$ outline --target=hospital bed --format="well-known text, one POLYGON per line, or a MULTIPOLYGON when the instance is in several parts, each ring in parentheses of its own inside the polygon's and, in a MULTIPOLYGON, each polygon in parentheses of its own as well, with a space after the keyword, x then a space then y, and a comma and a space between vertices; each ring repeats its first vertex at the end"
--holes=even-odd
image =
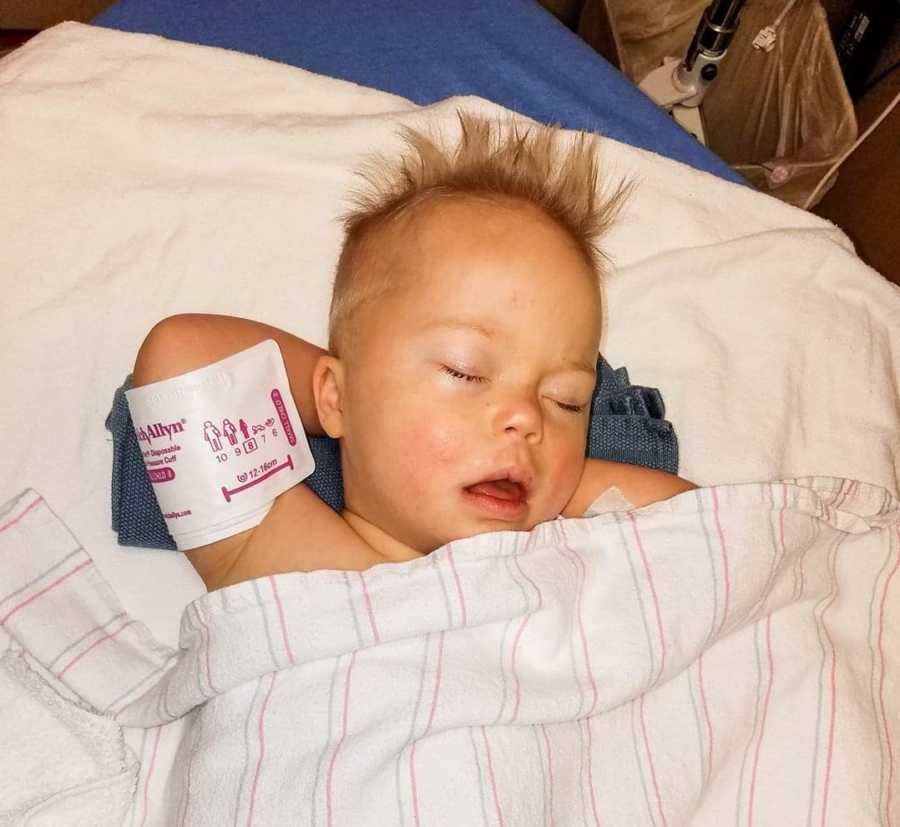
POLYGON ((394 146, 397 125, 424 122, 447 126, 459 107, 492 113, 503 107, 533 119, 601 133, 605 175, 633 180, 636 192, 604 245, 615 266, 604 287, 607 323, 601 348, 611 364, 628 366, 633 382, 660 388, 679 436, 682 475, 703 485, 831 474, 880 485, 897 494, 900 471, 898 290, 860 261, 845 236, 829 223, 751 191, 723 162, 695 141, 545 10, 526 0, 433 3, 351 2, 184 3, 177 0, 122 0, 96 19, 96 29, 68 23, 47 32, 0 64, 0 157, 12 157, 0 203, 4 288, 0 369, 7 383, 0 410, 2 502, 27 486, 37 489, 93 556, 129 611, 163 641, 175 642, 180 611, 203 588, 186 561, 171 553, 119 548, 109 524, 110 441, 102 422, 148 328, 164 315, 191 310, 249 315, 323 344, 331 272, 341 237, 336 219, 360 156, 394 146))
POLYGON ((429 3, 356 0, 323 6, 279 0, 253 5, 231 0, 214 5, 163 0, 121 0, 93 21, 99 25, 245 52, 397 94, 422 105, 456 95, 478 95, 540 121, 595 132, 675 159, 732 180, 741 180, 715 155, 696 142, 617 71, 535 2, 506 0, 485 3, 457 1, 429 3))

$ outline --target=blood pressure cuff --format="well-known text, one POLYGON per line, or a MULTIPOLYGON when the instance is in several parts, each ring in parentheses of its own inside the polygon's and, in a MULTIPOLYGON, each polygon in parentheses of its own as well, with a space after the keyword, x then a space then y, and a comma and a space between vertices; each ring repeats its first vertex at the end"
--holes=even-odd
POLYGON ((274 340, 268 339, 214 363, 161 381, 128 390, 125 394, 145 470, 169 533, 179 551, 190 550, 231 536, 260 524, 279 495, 311 475, 315 465, 292 394, 280 349, 274 340))
MULTIPOLYGON (((133 386, 130 374, 117 390, 105 425, 111 433, 113 446, 111 495, 113 529, 117 534, 119 545, 172 550, 177 548, 154 490, 165 482, 151 482, 151 476, 168 475, 164 470, 154 475, 153 469, 175 468, 175 464, 163 461, 174 453, 144 453, 168 447, 164 425, 181 424, 180 420, 140 423, 135 430, 127 395, 133 386), (153 466, 146 464, 148 457, 152 460, 164 459, 153 466), (139 440, 141 426, 149 439, 139 440), (155 437, 146 428, 154 427, 155 437)), ((600 357, 597 368, 597 383, 592 400, 586 456, 623 462, 675 473, 678 469, 678 445, 673 425, 666 420, 663 399, 657 389, 631 385, 626 368, 614 369, 600 357)), ((327 437, 304 437, 315 468, 303 481, 325 502, 336 511, 343 509, 343 489, 338 441, 327 437)), ((230 463, 235 450, 246 441, 241 422, 253 438, 253 426, 265 426, 265 420, 250 422, 236 410, 233 416, 208 419, 212 426, 195 432, 201 448, 209 451, 211 463, 217 454, 226 453, 230 463), (232 451, 215 451, 217 444, 232 451)), ((236 474, 250 474, 250 468, 234 471, 234 484, 225 483, 226 491, 241 485, 236 474)), ((252 465, 259 476, 267 471, 260 470, 270 459, 252 465)), ((284 481, 293 469, 279 470, 284 481)), ((303 431, 297 416, 294 433, 303 431)), ((273 403, 270 417, 277 418, 278 412, 273 403)), ((187 508, 175 508, 167 513, 174 514, 187 508)), ((240 494, 230 495, 233 501, 239 501, 240 494)))

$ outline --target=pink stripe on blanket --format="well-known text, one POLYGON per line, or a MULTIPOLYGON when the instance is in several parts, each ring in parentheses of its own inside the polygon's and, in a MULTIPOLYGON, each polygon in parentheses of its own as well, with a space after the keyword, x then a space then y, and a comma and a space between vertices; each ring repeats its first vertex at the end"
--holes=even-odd
POLYGON ((61 678, 69 669, 80 661, 84 657, 105 641, 113 639, 124 630, 137 621, 130 620, 126 622, 114 632, 106 634, 93 643, 85 650, 76 656, 64 667, 56 673, 56 677, 61 678))
POLYGON ((145 780, 143 792, 143 814, 141 823, 141 827, 145 824, 148 815, 149 787, 150 783, 155 767, 159 743, 162 727, 160 726, 156 728, 156 735, 152 753, 150 763, 145 780))
POLYGON ((639 701, 639 716, 643 738, 645 746, 650 773, 656 799, 657 808, 664 827, 667 827, 667 821, 665 815, 661 792, 656 773, 649 737, 647 732, 644 708, 646 694, 641 694, 639 701))
MULTIPOLYGON (((511 659, 511 670, 515 685, 515 698, 513 712, 510 722, 516 722, 521 700, 521 682, 517 670, 517 653, 520 640, 526 626, 531 619, 533 613, 528 613, 523 619, 517 631, 514 641, 511 659)), ((523 578, 530 584, 537 594, 538 602, 535 612, 539 612, 543 606, 543 595, 541 590, 533 580, 526 574, 521 565, 518 555, 514 557, 517 569, 523 578)))
POLYGON ((521 699, 521 682, 517 670, 517 654, 519 643, 525 628, 531 619, 532 614, 526 614, 519 625, 515 635, 512 649, 510 670, 512 674, 515 688, 513 712, 509 722, 512 723, 517 720, 521 699))
POLYGON ((640 553, 654 605, 660 649, 660 665, 656 676, 651 676, 648 688, 654 684, 664 672, 667 653, 667 649, 661 613, 661 607, 654 581, 652 570, 633 512, 628 511, 627 516, 631 523, 636 543, 640 553))
MULTIPOLYGON (((592 715, 598 702, 599 694, 595 677, 593 672, 584 624, 582 608, 584 588, 586 579, 586 568, 584 562, 577 552, 572 549, 568 542, 563 542, 558 551, 572 566, 576 573, 578 583, 575 595, 575 613, 586 671, 590 684, 592 696, 592 700, 586 715, 592 715)), ((574 645, 573 648, 573 675, 576 686, 581 698, 579 707, 580 711, 584 702, 584 693, 577 673, 574 669, 574 645)), ((565 537, 565 529, 561 530, 565 537)))
POLYGON ((265 752, 264 722, 267 708, 272 693, 277 672, 273 672, 269 674, 270 678, 269 688, 261 706, 258 721, 259 754, 255 771, 254 778, 251 790, 247 826, 248 827, 253 823, 255 808, 256 794, 265 752))
POLYGON ((759 734, 757 740, 751 777, 750 798, 748 812, 748 827, 752 827, 754 818, 754 812, 757 774, 762 743, 764 738, 767 715, 774 681, 774 665, 771 636, 771 613, 766 617, 766 635, 767 657, 769 672, 769 679, 763 703, 762 715, 759 734))
POLYGON ((210 659, 210 635, 209 626, 203 618, 195 601, 193 605, 194 610, 194 614, 202 628, 200 633, 201 637, 201 647, 204 653, 204 657, 206 669, 206 678, 210 689, 214 695, 218 694, 218 690, 213 682, 212 677, 210 659))
POLYGON ((287 629, 285 619, 283 605, 277 590, 276 580, 273 575, 268 577, 276 603, 284 647, 287 655, 291 664, 295 665, 296 661, 288 639, 287 629))
POLYGON ((357 574, 360 580, 362 587, 370 626, 375 642, 380 644, 381 640, 376 622, 372 604, 364 575, 362 571, 358 571, 357 574))
POLYGON ((4 624, 17 612, 42 597, 69 578, 83 569, 94 564, 92 560, 88 560, 81 563, 71 570, 58 578, 30 597, 22 601, 11 609, 7 614, 0 618, 0 625, 4 624))
MULTIPOLYGON (((428 720, 425 729, 419 737, 420 738, 427 736, 431 729, 436 711, 441 684, 445 630, 439 633, 438 648, 438 655, 431 707, 428 720)), ((414 816, 417 827, 420 823, 415 762, 415 755, 418 738, 413 742, 410 754, 410 771, 414 816)))
POLYGON ((567 548, 576 560, 576 566, 581 573, 576 600, 578 626, 582 647, 582 651, 590 683, 592 695, 591 704, 587 712, 588 717, 593 714, 599 699, 599 693, 596 680, 593 672, 589 649, 583 619, 582 609, 584 588, 586 580, 586 569, 583 561, 578 553, 567 548))
POLYGON ((490 747, 485 727, 481 726, 481 730, 485 747, 489 778, 497 817, 500 827, 504 827, 505 823, 500 801, 494 773, 490 747))
POLYGON ((346 737, 348 728, 350 689, 352 672, 355 662, 357 651, 353 650, 345 679, 343 711, 342 716, 342 731, 332 756, 327 774, 326 789, 326 817, 329 827, 333 824, 333 775, 339 752, 346 737))
POLYGON ((465 599, 459 576, 456 568, 451 546, 448 543, 447 550, 447 557, 453 574, 461 609, 461 626, 467 626, 467 612, 465 599))
POLYGON ((4 532, 9 528, 16 524, 21 520, 34 508, 39 504, 43 502, 43 498, 39 496, 38 498, 31 503, 16 517, 4 524, 0 526, 0 533, 4 532))

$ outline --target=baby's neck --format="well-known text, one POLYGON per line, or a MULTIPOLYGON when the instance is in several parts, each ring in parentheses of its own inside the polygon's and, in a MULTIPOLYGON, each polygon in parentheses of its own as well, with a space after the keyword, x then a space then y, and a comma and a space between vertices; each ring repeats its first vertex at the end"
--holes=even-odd
POLYGON ((359 515, 345 508, 340 514, 354 531, 374 550, 389 562, 402 562, 415 559, 424 556, 421 552, 415 550, 389 535, 378 527, 359 515))

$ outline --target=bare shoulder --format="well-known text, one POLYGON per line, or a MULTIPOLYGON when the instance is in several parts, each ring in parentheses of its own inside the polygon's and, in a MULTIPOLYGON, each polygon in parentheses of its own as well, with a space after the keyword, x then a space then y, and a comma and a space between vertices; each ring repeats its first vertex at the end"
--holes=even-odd
MULTIPOLYGON (((260 525, 185 553, 209 590, 272 574, 323 568, 362 569, 383 561, 382 557, 351 528, 349 524, 304 484, 300 483, 278 496, 260 525)), ((223 329, 210 317, 185 314, 164 319, 155 326, 146 337, 137 356, 133 373, 135 387, 166 379, 212 363, 241 349, 247 342, 223 333, 223 329)))
POLYGON ((214 545, 187 552, 188 557, 210 590, 269 575, 298 571, 325 569, 362 570, 386 561, 384 557, 359 536, 345 520, 302 482, 278 496, 268 514, 258 526, 214 545))
POLYGON ((570 517, 581 516, 596 499, 608 489, 614 486, 618 487, 625 498, 638 507, 669 498, 698 487, 691 482, 673 474, 640 466, 600 459, 587 459, 583 474, 575 493, 563 511, 563 516, 570 517))

